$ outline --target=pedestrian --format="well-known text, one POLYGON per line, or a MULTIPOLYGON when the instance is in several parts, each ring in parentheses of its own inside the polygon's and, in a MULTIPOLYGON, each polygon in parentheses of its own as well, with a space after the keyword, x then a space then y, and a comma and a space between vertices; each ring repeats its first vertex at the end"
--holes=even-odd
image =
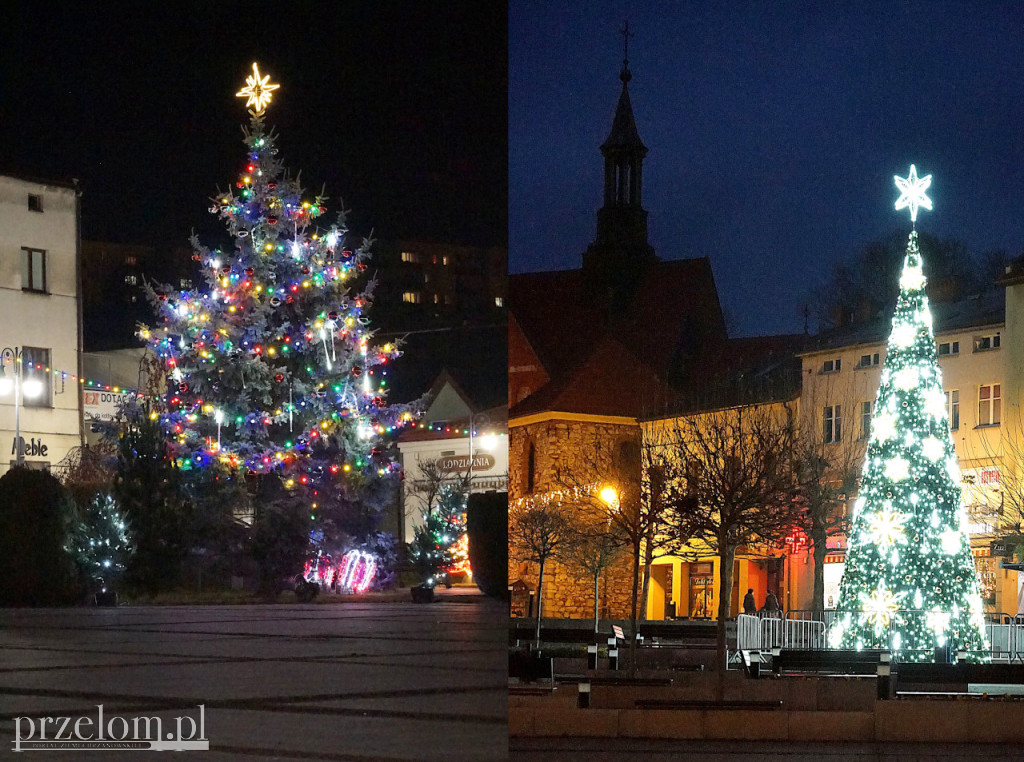
POLYGON ((743 600, 743 608, 744 614, 756 614, 757 608, 753 593, 753 589, 748 589, 747 593, 743 600))
POLYGON ((763 610, 770 616, 774 617, 779 615, 781 610, 780 607, 779 602, 775 594, 770 589, 766 596, 766 601, 763 610))

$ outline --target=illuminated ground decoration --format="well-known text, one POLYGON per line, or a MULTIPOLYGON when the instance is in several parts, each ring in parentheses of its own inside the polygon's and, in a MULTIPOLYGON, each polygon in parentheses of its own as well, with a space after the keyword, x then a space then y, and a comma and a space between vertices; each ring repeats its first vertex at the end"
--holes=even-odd
POLYGON ((895 209, 908 208, 916 229, 910 233, 875 411, 849 542, 849 548, 830 645, 843 648, 893 648, 902 661, 931 661, 936 647, 947 646, 975 652, 985 648, 983 610, 967 532, 967 520, 959 487, 960 475, 949 427, 916 231, 917 210, 933 208, 926 194, 932 176, 919 177, 913 164, 907 178, 894 178, 901 194, 895 209))

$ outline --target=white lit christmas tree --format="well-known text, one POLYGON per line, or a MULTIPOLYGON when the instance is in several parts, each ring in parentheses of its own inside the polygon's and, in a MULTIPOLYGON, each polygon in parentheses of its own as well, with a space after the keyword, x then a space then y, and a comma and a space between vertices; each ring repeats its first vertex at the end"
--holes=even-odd
POLYGON ((399 472, 385 445, 390 432, 413 421, 408 408, 387 403, 387 369, 399 352, 394 343, 375 344, 368 318, 373 282, 367 282, 368 240, 356 247, 347 246, 344 212, 331 224, 323 224, 324 198, 308 196, 279 160, 275 134, 264 125, 264 113, 277 86, 253 64, 253 72, 238 96, 246 98, 251 120, 245 134, 246 160, 234 187, 214 197, 210 211, 224 220, 232 245, 210 249, 193 240, 194 258, 203 265, 207 287, 194 290, 150 292, 161 322, 140 332, 165 365, 171 383, 160 418, 178 467, 188 471, 214 465, 231 473, 278 476, 289 491, 306 493, 314 520, 331 504, 359 504, 363 513, 385 493, 374 486, 399 472))
POLYGON ((833 648, 892 648, 903 661, 931 661, 937 646, 966 651, 976 660, 985 646, 983 607, 969 542, 967 518, 960 488, 960 474, 948 421, 916 229, 917 208, 931 209, 931 202, 925 194, 932 176, 919 177, 913 164, 908 178, 894 178, 901 193, 896 209, 909 208, 915 228, 910 234, 900 281, 900 291, 892 324, 853 521, 835 621, 829 636, 833 648))

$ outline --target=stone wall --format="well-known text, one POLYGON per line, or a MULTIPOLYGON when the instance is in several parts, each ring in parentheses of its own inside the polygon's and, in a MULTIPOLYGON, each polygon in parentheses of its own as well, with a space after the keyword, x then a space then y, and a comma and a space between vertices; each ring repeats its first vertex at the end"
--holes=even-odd
MULTIPOLYGON (((528 456, 530 444, 534 449, 534 479, 532 495, 538 496, 572 486, 559 481, 559 473, 572 472, 576 483, 591 483, 600 479, 594 459, 587 456, 600 448, 614 453, 622 442, 639 442, 640 431, 637 425, 559 420, 551 420, 534 424, 511 427, 509 434, 509 471, 510 503, 528 496, 528 456)), ((545 571, 543 616, 555 618, 593 618, 593 582, 586 572, 576 570, 556 561, 547 561, 545 571)), ((630 618, 631 562, 627 551, 618 562, 604 572, 600 584, 602 618, 630 618)), ((537 589, 538 564, 524 561, 518 557, 515 548, 509 547, 509 583, 521 579, 533 589, 537 589)))

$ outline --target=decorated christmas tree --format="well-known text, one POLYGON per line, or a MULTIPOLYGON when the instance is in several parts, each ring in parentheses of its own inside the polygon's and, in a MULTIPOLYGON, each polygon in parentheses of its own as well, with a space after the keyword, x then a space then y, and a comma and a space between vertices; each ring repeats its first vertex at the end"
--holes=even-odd
MULTIPOLYGON (((385 482, 398 471, 385 444, 395 429, 413 420, 407 408, 387 403, 387 370, 400 352, 394 343, 375 344, 368 318, 373 286, 366 273, 371 241, 349 247, 344 212, 333 223, 324 224, 325 197, 309 197, 279 159, 275 133, 264 124, 265 109, 277 87, 256 66, 239 96, 246 98, 251 119, 245 132, 246 159, 235 186, 213 198, 210 210, 224 221, 232 244, 209 248, 193 238, 194 259, 202 263, 206 287, 183 292, 165 287, 150 291, 160 322, 140 333, 164 363, 169 381, 164 407, 155 415, 170 438, 173 457, 183 471, 215 467, 260 484, 276 478, 289 495, 283 502, 294 506, 299 495, 319 530, 313 535, 327 543, 343 535, 362 543, 375 531, 370 508, 384 502, 385 482)), ((255 489, 256 501, 276 490, 255 489)))
POLYGON ((853 521, 835 621, 830 634, 831 645, 844 648, 891 648, 903 661, 930 661, 938 647, 979 653, 985 646, 983 609, 968 536, 967 518, 960 489, 960 474, 949 426, 916 229, 917 207, 932 208, 926 193, 932 176, 919 178, 913 164, 908 178, 895 177, 902 194, 895 208, 909 208, 915 228, 909 237, 900 282, 900 291, 892 324, 853 521))

